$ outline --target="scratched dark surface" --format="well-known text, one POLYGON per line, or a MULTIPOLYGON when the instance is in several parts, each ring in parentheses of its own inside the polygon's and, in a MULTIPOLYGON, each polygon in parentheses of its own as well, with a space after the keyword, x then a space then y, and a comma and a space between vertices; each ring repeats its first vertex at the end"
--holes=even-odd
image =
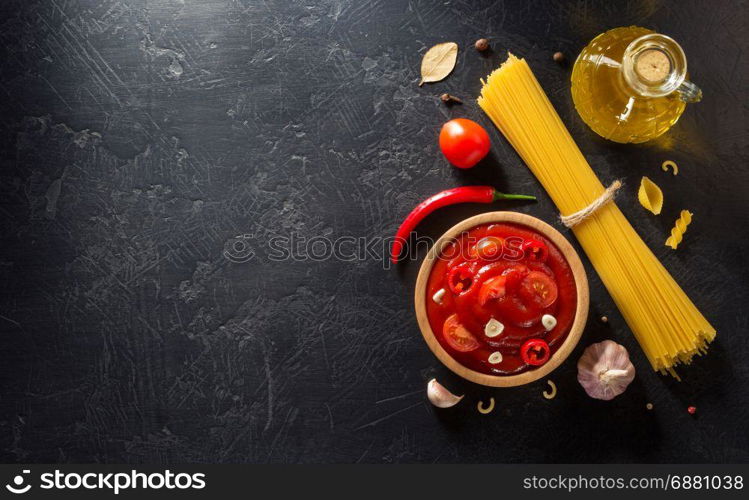
MULTIPOLYGON (((746 118, 747 72, 746 2, 585 1, 571 2, 382 1, 127 1, 5 1, 0 4, 1 178, 0 185, 0 451, 5 462, 749 462, 748 234, 749 144, 746 118), (623 176, 627 183, 619 206, 720 333, 708 355, 682 371, 683 383, 654 374, 587 260, 592 296, 591 320, 575 353, 552 377, 560 391, 552 402, 541 397, 544 381, 509 390, 489 390, 458 379, 438 363, 419 336, 411 299, 418 263, 387 270, 376 256, 350 261, 272 260, 271 237, 388 237, 416 202, 437 191, 460 184, 490 183, 504 190, 538 195, 538 204, 496 205, 555 221, 555 210, 543 190, 474 103, 482 77, 499 64, 508 49, 527 59, 589 160, 604 182, 623 176), (599 32, 628 23, 645 26, 673 36, 685 47, 693 80, 704 88, 704 102, 690 106, 678 124, 656 144, 622 147, 596 138, 574 113, 569 92, 570 65, 556 65, 550 56, 559 49, 571 59, 599 32), (611 402, 591 401, 577 384, 575 362, 585 345, 610 337, 628 347, 639 375, 625 394, 611 402), (490 128, 493 156, 469 173, 450 168, 437 150, 436 133, 444 120, 468 116, 490 128), (460 44, 457 68, 445 82, 417 87, 420 57, 431 44, 451 40, 460 44), (661 217, 649 216, 636 202, 636 188, 645 173, 663 187, 667 204, 661 217), (425 382, 434 376, 467 399, 453 410, 434 410, 425 399, 425 382), (662 245, 680 209, 696 213, 682 246, 676 253, 662 245), (446 91, 466 99, 464 105, 447 108, 436 97, 446 91), (479 416, 475 402, 495 396, 495 413, 479 416), (664 159, 676 160, 682 169, 677 178, 658 169, 664 159), (471 43, 489 36, 494 51, 480 56, 471 43)), ((436 237, 461 218, 488 210, 487 206, 463 206, 443 210, 420 226, 420 235, 436 237)))

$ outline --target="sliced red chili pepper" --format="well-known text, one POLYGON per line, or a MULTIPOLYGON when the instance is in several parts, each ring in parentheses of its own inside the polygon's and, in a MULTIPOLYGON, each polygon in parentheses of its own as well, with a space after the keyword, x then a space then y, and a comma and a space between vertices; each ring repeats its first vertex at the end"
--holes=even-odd
POLYGON ((470 289, 473 284, 474 273, 470 266, 470 264, 466 262, 454 267, 448 274, 448 287, 455 295, 464 293, 470 289))
POLYGON ((542 242, 537 240, 527 240, 522 244, 521 248, 523 251, 526 258, 536 261, 541 262, 545 262, 548 256, 548 249, 546 245, 542 242))
POLYGON ((534 196, 501 193, 490 186, 466 186, 446 190, 431 196, 415 207, 398 228, 391 250, 391 261, 397 264, 409 236, 414 229, 425 217, 439 208, 459 203, 489 203, 500 200, 536 200, 534 196))
POLYGON ((521 356, 523 361, 529 365, 538 366, 545 364, 550 359, 550 348, 546 341, 534 338, 526 341, 521 347, 521 356))

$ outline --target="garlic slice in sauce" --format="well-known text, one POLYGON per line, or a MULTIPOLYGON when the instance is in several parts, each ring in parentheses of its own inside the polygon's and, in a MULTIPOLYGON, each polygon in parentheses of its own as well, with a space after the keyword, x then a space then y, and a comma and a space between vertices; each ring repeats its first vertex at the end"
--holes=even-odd
POLYGON ((442 304, 442 301, 446 293, 445 289, 443 287, 436 292, 435 292, 432 298, 433 301, 438 304, 442 304))
POLYGON ((557 319, 552 315, 548 314, 544 314, 542 317, 541 321, 544 327, 547 331, 551 331, 557 324, 557 319))
POLYGON ((496 337, 502 333, 504 329, 504 325, 500 322, 493 318, 486 323, 485 328, 485 335, 490 338, 496 337))
POLYGON ((491 354, 488 358, 488 362, 491 364, 498 364, 502 362, 503 358, 501 352, 497 351, 491 354))

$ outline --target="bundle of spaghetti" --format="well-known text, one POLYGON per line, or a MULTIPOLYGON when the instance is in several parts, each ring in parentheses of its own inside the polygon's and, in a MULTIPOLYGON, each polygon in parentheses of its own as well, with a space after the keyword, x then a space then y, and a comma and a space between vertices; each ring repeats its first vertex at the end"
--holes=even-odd
MULTIPOLYGON (((678 377, 673 367, 679 363, 689 364, 694 355, 705 353, 709 342, 714 339, 716 332, 635 231, 615 203, 611 201, 603 205, 572 229, 655 370, 678 377)), ((519 59, 510 54, 507 61, 489 75, 484 83, 478 103, 511 144, 541 183, 563 215, 569 215, 587 207, 604 193, 605 189, 575 143, 524 59, 519 59)))

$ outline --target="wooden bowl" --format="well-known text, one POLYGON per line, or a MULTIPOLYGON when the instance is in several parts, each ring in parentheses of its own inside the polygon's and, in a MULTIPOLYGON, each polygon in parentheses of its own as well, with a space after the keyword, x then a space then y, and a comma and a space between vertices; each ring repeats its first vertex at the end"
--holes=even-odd
POLYGON ((469 218, 451 228, 431 248, 420 269, 415 288, 415 306, 418 323, 422 334, 429 347, 441 362, 456 374, 468 380, 482 385, 496 387, 512 387, 526 384, 546 376, 556 368, 567 358, 579 341, 587 319, 589 304, 589 291, 587 277, 580 258, 572 246, 558 231, 548 224, 534 217, 525 214, 513 212, 491 212, 469 218), (426 306, 426 288, 433 265, 443 247, 460 234, 477 226, 489 223, 514 223, 533 229, 553 242, 564 256, 571 269, 575 282, 577 294, 577 304, 575 316, 571 329, 564 341, 544 365, 518 374, 505 376, 485 374, 468 368, 457 361, 444 349, 435 336, 427 317, 426 306))

